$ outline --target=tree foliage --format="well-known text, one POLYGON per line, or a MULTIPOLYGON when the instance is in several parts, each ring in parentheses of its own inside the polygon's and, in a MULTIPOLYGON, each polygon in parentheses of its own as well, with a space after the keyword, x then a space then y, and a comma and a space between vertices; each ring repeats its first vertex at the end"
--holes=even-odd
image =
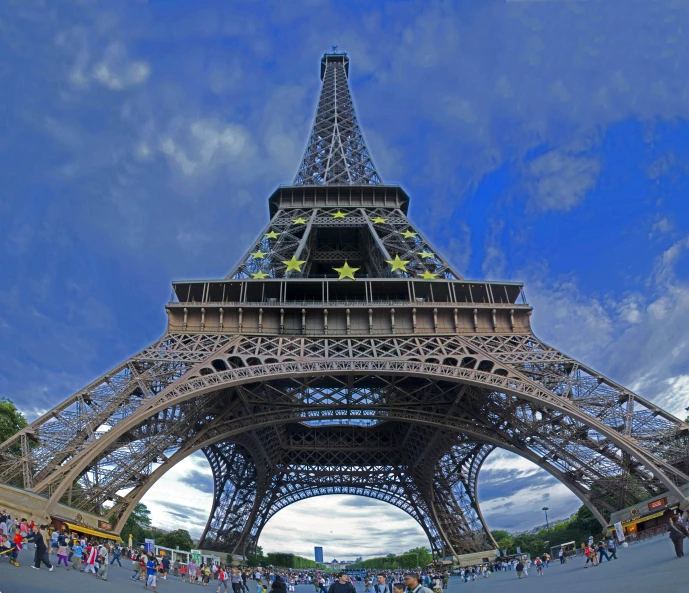
POLYGON ((324 568, 324 565, 308 559, 290 553, 274 552, 270 552, 264 557, 265 565, 278 567, 279 568, 324 568))
POLYGON ((408 552, 399 555, 389 554, 383 557, 378 557, 365 560, 352 564, 351 568, 361 568, 377 570, 380 569, 395 569, 399 568, 412 569, 419 567, 424 567, 432 562, 432 552, 426 547, 420 547, 409 550, 408 552))
MULTIPOLYGON (((19 412, 13 402, 7 398, 0 398, 0 443, 4 442, 23 428, 27 426, 27 421, 21 412, 19 412)), ((10 448, 10 452, 17 454, 21 453, 19 444, 17 443, 10 448)))
POLYGON ((183 529, 180 529, 165 533, 157 538, 156 539, 156 544, 166 547, 173 548, 178 548, 181 550, 189 551, 194 548, 194 543, 188 531, 183 529))
POLYGON ((601 525, 586 506, 582 505, 572 519, 556 525, 548 529, 544 529, 534 534, 510 535, 506 532, 494 531, 493 535, 497 541, 500 552, 506 551, 509 555, 517 552, 517 546, 523 552, 530 554, 532 558, 545 552, 550 553, 550 548, 565 543, 574 541, 576 548, 588 541, 590 535, 597 539, 603 537, 601 525), (496 534, 503 537, 497 538, 496 534))

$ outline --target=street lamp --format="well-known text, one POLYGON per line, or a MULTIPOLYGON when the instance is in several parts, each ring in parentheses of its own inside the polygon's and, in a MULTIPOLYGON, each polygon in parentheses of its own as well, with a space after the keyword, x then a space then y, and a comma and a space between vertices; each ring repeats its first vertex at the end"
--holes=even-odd
POLYGON ((549 525, 547 511, 550 509, 547 507, 543 507, 542 509, 545 513, 546 522, 547 530, 549 530, 549 525))

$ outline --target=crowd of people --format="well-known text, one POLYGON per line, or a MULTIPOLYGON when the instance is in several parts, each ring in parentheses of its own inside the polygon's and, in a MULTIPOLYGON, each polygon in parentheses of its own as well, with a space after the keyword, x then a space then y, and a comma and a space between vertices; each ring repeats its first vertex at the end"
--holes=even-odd
MULTIPOLYGON (((503 571, 515 571, 517 578, 528 578, 530 569, 534 568, 537 576, 543 576, 551 561, 550 555, 546 553, 534 559, 525 554, 507 558, 499 558, 492 562, 452 569, 430 569, 408 572, 387 570, 374 573, 363 571, 350 575, 343 572, 335 575, 319 569, 287 570, 273 568, 259 569, 233 567, 225 564, 197 562, 191 558, 187 564, 139 549, 123 547, 111 540, 89 537, 67 530, 56 531, 52 525, 38 525, 26 519, 13 519, 4 511, 0 516, 0 558, 7 558, 12 565, 19 566, 20 556, 31 556, 31 568, 38 570, 44 567, 51 573, 56 567, 93 575, 97 579, 108 581, 108 567, 116 563, 122 569, 124 562, 131 561, 132 571, 131 579, 143 583, 144 588, 157 591, 158 579, 166 580, 170 574, 184 582, 205 586, 215 586, 218 593, 230 590, 234 593, 293 593, 296 585, 313 585, 316 593, 356 593, 355 582, 363 586, 364 593, 443 593, 447 588, 451 574, 459 577, 462 582, 467 583, 503 571), (250 590, 249 581, 255 582, 255 591, 250 590)), ((579 550, 558 550, 559 563, 563 564, 576 555, 584 560, 584 568, 617 559, 617 541, 611 537, 596 543, 591 540, 579 550)), ((684 557, 683 543, 689 536, 689 527, 681 517, 673 516, 667 526, 677 557, 684 557)))

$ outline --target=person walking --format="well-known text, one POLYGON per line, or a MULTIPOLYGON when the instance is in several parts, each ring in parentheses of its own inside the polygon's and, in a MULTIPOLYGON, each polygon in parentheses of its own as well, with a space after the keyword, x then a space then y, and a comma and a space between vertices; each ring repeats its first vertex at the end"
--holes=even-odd
POLYGON ((689 532, 685 526, 678 521, 679 516, 673 515, 668 525, 669 536, 673 543, 676 555, 679 559, 684 556, 683 544, 685 538, 689 537, 689 532))
POLYGON ((287 593, 286 585, 283 580, 280 576, 276 576, 272 584, 271 589, 271 593, 287 593))
POLYGON ((91 542, 86 548, 85 573, 92 573, 95 575, 97 571, 95 564, 97 560, 97 547, 95 542, 91 542))
POLYGON ((601 562, 604 556, 609 563, 610 559, 610 558, 607 553, 606 548, 603 541, 599 541, 597 548, 597 549, 599 556, 599 563, 603 563, 601 562))
POLYGON ((114 565, 112 564, 116 561, 121 569, 122 565, 120 560, 121 556, 121 549, 119 546, 115 546, 113 553, 112 558, 110 561, 110 565, 114 565))
POLYGON ((608 554, 611 559, 617 559, 616 552, 616 544, 614 539, 611 535, 607 542, 608 554))
POLYGON ((519 560, 516 566, 516 571, 519 579, 522 579, 523 575, 524 568, 525 568, 523 563, 522 560, 519 560))
POLYGON ((225 566, 221 566, 218 571, 218 579, 219 585, 218 583, 217 593, 221 593, 220 592, 221 587, 225 587, 224 588, 225 593, 227 593, 227 588, 228 574, 226 571, 225 566))
POLYGON ((242 593, 243 589, 243 581, 242 576, 238 568, 234 568, 232 572, 231 579, 231 586, 234 593, 242 593))
POLYGON ((537 557, 535 561, 538 576, 543 576, 543 567, 544 563, 541 559, 537 557))
POLYGON ((146 581, 144 585, 144 589, 146 589, 150 586, 154 592, 158 590, 156 588, 157 584, 156 579, 158 568, 156 561, 153 556, 153 554, 149 552, 147 561, 146 562, 146 570, 147 572, 146 581))
POLYGON ((27 542, 33 542, 35 546, 35 555, 33 569, 40 569, 41 563, 45 564, 50 572, 54 570, 48 556, 48 550, 45 539, 47 535, 47 525, 40 525, 37 530, 26 538, 27 542))
POLYGON ((83 566, 83 547, 78 539, 74 544, 72 548, 72 569, 78 570, 82 573, 84 569, 83 566))
POLYGON ((96 574, 96 578, 102 579, 103 581, 107 581, 108 559, 108 548, 102 543, 98 548, 97 552, 98 556, 98 569, 96 574))

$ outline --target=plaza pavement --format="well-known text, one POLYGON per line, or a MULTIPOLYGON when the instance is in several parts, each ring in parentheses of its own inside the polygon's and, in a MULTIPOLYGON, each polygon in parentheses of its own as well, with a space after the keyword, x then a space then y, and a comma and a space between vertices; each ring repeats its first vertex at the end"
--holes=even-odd
MULTIPOLYGON (((543 577, 538 577, 533 566, 529 578, 518 580, 515 571, 500 572, 467 584, 456 577, 451 578, 448 593, 463 593, 465 587, 470 587, 472 591, 490 593, 578 593, 594 591, 610 593, 686 593, 689 589, 689 556, 682 559, 676 559, 670 539, 663 536, 618 550, 619 560, 605 561, 597 567, 583 568, 582 560, 570 561, 565 565, 551 564, 543 577)), ((44 567, 39 571, 30 568, 30 560, 33 556, 33 550, 25 551, 20 555, 20 568, 13 567, 4 559, 0 561, 0 593, 72 593, 76 591, 125 593, 143 591, 142 584, 131 581, 130 561, 123 562, 123 568, 109 567, 109 580, 105 582, 98 581, 92 575, 56 568, 51 574, 44 567)), ((165 581, 159 581, 158 591, 162 593, 186 593, 199 586, 183 583, 172 576, 165 581)), ((298 586, 295 593, 314 593, 312 586, 298 586)), ((218 581, 212 581, 206 591, 216 591, 218 581)), ((250 593, 257 591, 253 581, 249 583, 250 593)), ((363 585, 357 584, 357 593, 363 593, 363 585)), ((689 543, 684 544, 689 554, 689 543)))

